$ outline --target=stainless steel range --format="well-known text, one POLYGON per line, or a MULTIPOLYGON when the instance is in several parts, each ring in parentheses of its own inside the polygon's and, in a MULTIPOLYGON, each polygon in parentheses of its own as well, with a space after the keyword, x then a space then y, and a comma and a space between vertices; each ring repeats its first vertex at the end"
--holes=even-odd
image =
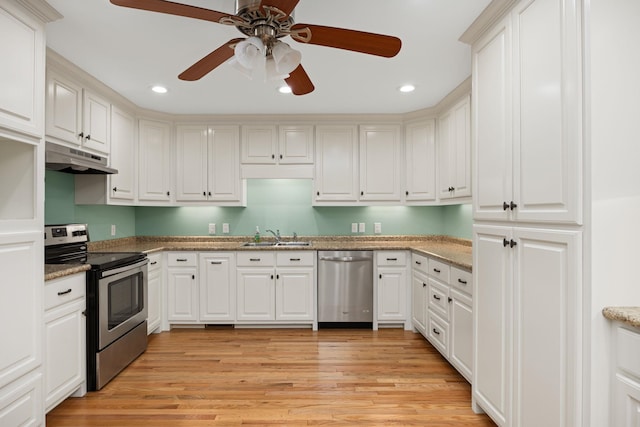
POLYGON ((86 287, 87 355, 87 390, 99 390, 118 374, 124 368, 147 349, 147 258, 145 253, 129 252, 99 253, 87 252, 88 232, 86 224, 68 224, 45 226, 45 263, 55 264, 88 263, 92 266, 87 273, 86 287))

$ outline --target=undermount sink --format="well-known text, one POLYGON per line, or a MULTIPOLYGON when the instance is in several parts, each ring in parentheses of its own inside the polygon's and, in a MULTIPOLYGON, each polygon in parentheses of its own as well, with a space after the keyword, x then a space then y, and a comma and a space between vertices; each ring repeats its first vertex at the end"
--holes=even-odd
POLYGON ((280 242, 275 245, 275 246, 296 247, 303 247, 310 246, 312 242, 300 241, 290 241, 288 242, 280 242))
POLYGON ((247 247, 271 247, 276 245, 276 243, 274 242, 246 242, 242 244, 242 246, 247 247))
POLYGON ((246 242, 241 245, 244 247, 307 247, 311 245, 311 242, 303 241, 290 241, 286 242, 246 242))

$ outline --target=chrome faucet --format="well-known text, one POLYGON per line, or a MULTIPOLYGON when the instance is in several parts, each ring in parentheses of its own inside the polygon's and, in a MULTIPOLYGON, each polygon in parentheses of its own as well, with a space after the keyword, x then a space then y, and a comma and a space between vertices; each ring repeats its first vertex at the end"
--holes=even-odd
POLYGON ((276 243, 280 243, 281 242, 281 238, 280 234, 279 229, 275 232, 272 230, 268 229, 264 231, 271 233, 275 237, 276 241, 276 243))

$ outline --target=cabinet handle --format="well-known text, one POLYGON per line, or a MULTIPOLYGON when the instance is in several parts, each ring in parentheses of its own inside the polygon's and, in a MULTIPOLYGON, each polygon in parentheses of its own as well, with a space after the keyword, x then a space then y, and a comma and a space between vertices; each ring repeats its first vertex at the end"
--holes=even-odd
POLYGON ((170 191, 167 191, 166 194, 168 196, 170 196, 170 191))
POLYGON ((84 134, 85 133, 81 132, 77 135, 81 138, 84 138, 84 134))
POLYGON ((503 202, 503 209, 505 212, 508 208, 509 210, 510 205, 506 202, 503 202))
POLYGON ((388 258, 385 260, 390 261, 396 261, 399 259, 395 258, 388 258))
POLYGON ((507 247, 509 245, 509 241, 505 238, 503 238, 503 247, 507 247))
POLYGON ((512 210, 512 211, 516 208, 517 208, 518 205, 512 201, 511 201, 509 205, 510 210, 512 210))
POLYGON ((455 191, 455 187, 449 187, 449 191, 451 192, 455 191))
POLYGON ((192 275, 192 280, 195 280, 195 275, 192 275))
POLYGON ((223 263, 220 261, 211 261, 211 265, 220 265, 223 263))
POLYGON ((423 282, 422 286, 423 284, 423 287, 425 287, 427 286, 427 284, 423 282))
POLYGON ((415 264, 417 265, 421 265, 423 264, 419 261, 415 261, 415 264))
POLYGON ((448 303, 451 303, 452 302, 452 298, 450 297, 448 297, 448 303))
POLYGON ((441 299, 440 297, 435 294, 434 293, 433 297, 435 300, 440 301, 441 299))
POLYGON ((276 277, 277 280, 279 280, 279 274, 277 274, 276 277))
POLYGON ((258 262, 262 260, 259 258, 250 258, 250 261, 253 262, 258 262))
POLYGON ((517 245, 517 242, 512 239, 511 239, 509 243, 510 248, 512 248, 517 245))
POLYGON ((206 197, 206 192, 203 191, 203 196, 206 197))
POLYGON ((440 332, 434 328, 432 330, 434 334, 439 335, 440 335, 440 332))
POLYGON ((406 191, 406 196, 409 196, 409 191, 406 191))
POLYGON ((115 188, 114 186, 113 191, 113 192, 117 192, 118 191, 116 186, 115 188))
POLYGON ((379 277, 379 279, 382 279, 382 274, 380 274, 379 277))
POLYGON ((212 196, 212 195, 210 191, 208 193, 209 198, 210 197, 212 196))
POLYGON ((320 196, 320 192, 318 190, 317 192, 317 196, 320 196))
POLYGON ((301 261, 301 259, 299 258, 290 258, 290 261, 301 261))
POLYGON ((362 192, 361 190, 361 196, 365 195, 364 194, 363 190, 362 192))
POLYGON ((68 294, 72 292, 72 289, 71 288, 65 291, 58 292, 57 295, 60 296, 68 294))
POLYGON ((281 153, 279 156, 280 159, 283 159, 283 155, 281 153))
POLYGON ((180 258, 175 260, 178 262, 186 262, 187 260, 188 259, 180 258))
POLYGON ((441 273, 441 270, 437 269, 438 268, 433 268, 433 271, 437 273, 441 273))
POLYGON ((90 133, 89 135, 87 135, 85 139, 88 141, 91 139, 90 133))
POLYGON ((273 153, 271 157, 273 158, 271 159, 275 159, 275 155, 273 153))
POLYGON ((274 279, 274 275, 273 274, 270 276, 271 280, 273 280, 274 279))
POLYGON ((151 265, 156 265, 157 263, 157 261, 154 261, 149 264, 151 265))
POLYGON ((467 283, 467 281, 460 279, 458 279, 458 282, 464 285, 468 284, 467 283))

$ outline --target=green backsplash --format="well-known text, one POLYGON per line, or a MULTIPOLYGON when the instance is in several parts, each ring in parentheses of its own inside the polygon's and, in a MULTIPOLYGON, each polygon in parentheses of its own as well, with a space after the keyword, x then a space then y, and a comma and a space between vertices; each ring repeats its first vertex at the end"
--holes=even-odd
POLYGON ((249 236, 254 234, 256 225, 264 235, 266 229, 279 229, 282 235, 289 236, 295 231, 300 235, 312 236, 321 235, 351 235, 351 223, 366 223, 366 235, 373 235, 374 222, 382 223, 382 235, 444 234, 471 239, 471 206, 421 207, 388 206, 370 207, 315 207, 311 206, 312 184, 311 180, 247 180, 247 207, 134 207, 74 205, 74 179, 72 175, 47 170, 46 179, 45 220, 47 224, 75 222, 88 223, 92 241, 140 235, 208 235, 208 223, 216 223, 218 235, 222 235, 222 223, 230 224, 230 235, 249 236), (116 224, 116 237, 110 235, 111 224, 116 224))

